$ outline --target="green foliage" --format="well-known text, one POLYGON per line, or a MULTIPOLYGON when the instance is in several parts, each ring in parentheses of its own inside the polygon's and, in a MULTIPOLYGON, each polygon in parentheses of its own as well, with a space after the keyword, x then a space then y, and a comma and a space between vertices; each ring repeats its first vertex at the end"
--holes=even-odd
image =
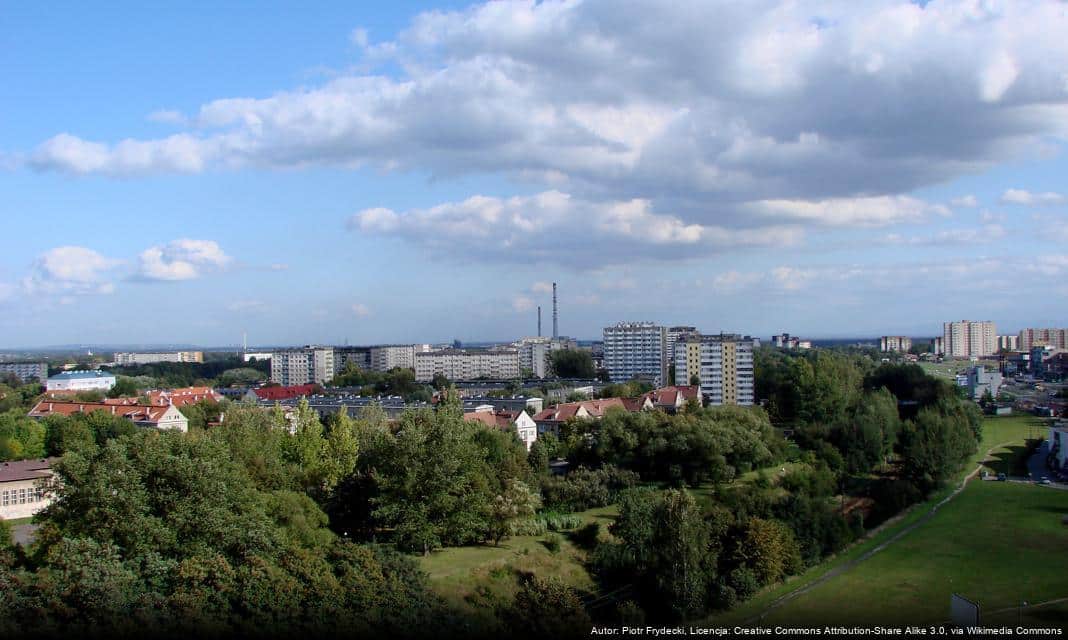
POLYGON ((741 473, 782 460, 786 444, 772 428, 765 413, 759 408, 725 406, 691 410, 675 415, 658 412, 633 413, 611 410, 600 420, 578 420, 564 426, 563 435, 567 443, 570 462, 575 465, 596 466, 610 464, 636 471, 646 479, 696 486, 704 482, 728 482, 741 473))
POLYGON ((406 368, 395 368, 385 372, 368 371, 359 369, 354 363, 349 362, 343 370, 333 377, 329 384, 334 387, 360 387, 363 395, 399 395, 410 401, 429 401, 430 395, 425 385, 416 382, 413 370, 406 368))
POLYGON ((4 549, 12 544, 12 534, 11 525, 2 518, 0 518, 0 549, 4 549))
POLYGON ((570 587, 555 578, 544 579, 533 575, 521 577, 521 583, 513 604, 501 617, 508 622, 508 637, 533 638, 574 638, 587 636, 592 624, 577 593, 570 587))
POLYGON ((633 379, 628 382, 609 384, 602 388, 597 394, 597 398, 605 398, 618 397, 629 398, 636 397, 653 390, 653 386, 649 383, 638 379, 633 379))
POLYGON ((118 375, 116 378, 116 383, 107 393, 107 398, 136 397, 139 392, 138 385, 134 379, 128 376, 118 375))
POLYGON ((494 497, 489 506, 489 535, 497 546, 510 533, 514 523, 534 514, 541 505, 540 496, 529 488, 526 484, 518 480, 507 480, 503 491, 494 497))
POLYGON ((566 512, 576 512, 612 504, 617 498, 621 491, 635 486, 639 480, 638 474, 611 466, 606 466, 595 470, 581 467, 563 477, 555 476, 545 478, 542 483, 543 501, 549 509, 566 512))
POLYGON ((551 351, 549 356, 550 364, 553 373, 556 377, 564 378, 591 379, 595 377, 596 371, 591 353, 586 350, 560 349, 551 351))
POLYGON ((256 380, 264 379, 269 372, 270 362, 266 360, 246 363, 239 357, 235 356, 216 360, 211 360, 201 363, 186 363, 166 362, 118 367, 114 368, 114 372, 130 378, 145 377, 155 379, 155 386, 166 388, 174 388, 205 385, 214 381, 220 386, 246 383, 256 380), (260 374, 254 378, 251 373, 232 375, 233 370, 255 371, 260 374))
POLYGON ((550 553, 555 554, 559 552, 562 544, 562 539, 560 535, 556 533, 549 533, 543 542, 543 544, 550 553))

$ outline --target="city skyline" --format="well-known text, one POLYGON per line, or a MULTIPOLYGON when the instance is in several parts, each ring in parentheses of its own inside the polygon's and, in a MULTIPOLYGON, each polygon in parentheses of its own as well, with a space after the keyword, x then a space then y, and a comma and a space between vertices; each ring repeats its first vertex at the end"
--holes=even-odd
POLYGON ((590 340, 615 321, 648 320, 765 337, 785 331, 808 338, 940 335, 943 322, 965 318, 993 320, 1002 334, 1028 327, 1063 326, 1068 315, 1068 195, 1065 143, 1068 138, 1068 18, 1058 2, 798 4, 633 3, 619 21, 615 2, 478 3, 412 2, 370 9, 340 5, 312 14, 293 4, 193 12, 115 4, 107 8, 5 7, 0 78, 9 92, 0 126, 0 212, 8 226, 0 268, 0 333, 5 347, 88 343, 230 345, 246 330, 259 345, 495 341, 535 335, 537 306, 550 310, 552 281, 560 286, 560 334, 590 340))

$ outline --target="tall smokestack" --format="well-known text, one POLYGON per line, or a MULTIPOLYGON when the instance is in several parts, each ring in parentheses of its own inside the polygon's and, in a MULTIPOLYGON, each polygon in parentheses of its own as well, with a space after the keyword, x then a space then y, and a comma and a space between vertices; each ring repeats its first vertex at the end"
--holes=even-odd
POLYGON ((542 320, 541 307, 540 304, 537 308, 537 336, 540 337, 542 336, 542 320))
POLYGON ((559 337, 558 330, 558 316, 557 293, 557 285, 554 281, 552 284, 553 292, 553 338, 555 339, 559 337))

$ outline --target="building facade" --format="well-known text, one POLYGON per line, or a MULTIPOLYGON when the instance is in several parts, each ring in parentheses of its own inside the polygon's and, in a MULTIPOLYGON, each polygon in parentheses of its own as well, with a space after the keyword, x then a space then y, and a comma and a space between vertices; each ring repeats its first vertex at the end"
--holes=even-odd
POLYGON ((1019 335, 999 335, 997 338, 997 347, 1000 352, 1013 351, 1017 351, 1019 343, 1019 335))
POLYGON ((122 417, 139 426, 167 430, 188 431, 188 420, 175 405, 144 405, 133 399, 117 399, 96 403, 58 400, 46 398, 38 402, 28 414, 29 417, 39 419, 54 415, 69 415, 99 411, 122 417))
POLYGON ((674 350, 676 343, 689 337, 699 336, 700 332, 694 326, 674 326, 666 329, 665 348, 665 358, 670 366, 675 360, 674 350))
POLYGON ((46 381, 48 377, 48 367, 46 363, 42 362, 36 363, 0 363, 0 375, 13 374, 22 381, 25 382, 35 379, 39 381, 46 381))
POLYGON ((1002 382, 1002 375, 997 370, 988 370, 983 366, 976 366, 969 369, 967 375, 967 384, 970 396, 975 400, 980 400, 985 393, 989 392, 992 397, 996 398, 1000 389, 1002 382))
POLYGON ((366 371, 372 368, 371 347, 359 347, 345 346, 345 347, 334 347, 334 374, 339 373, 344 370, 351 364, 361 370, 366 371))
POLYGON ((1068 349, 1068 329, 1042 329, 1030 328, 1019 331, 1017 349, 1024 351, 1028 351, 1035 346, 1049 346, 1058 349, 1068 349))
POLYGON ((882 336, 880 339, 880 352, 887 352, 907 353, 912 348, 912 342, 911 338, 904 336, 882 336))
POLYGON ((751 337, 733 334, 721 334, 692 338, 684 342, 685 349, 676 344, 676 371, 698 372, 694 381, 699 387, 705 405, 733 405, 752 406, 755 401, 754 367, 753 362, 754 341, 751 337))
POLYGON ((51 486, 53 474, 50 468, 55 458, 13 461, 0 463, 0 519, 11 520, 31 517, 52 502, 51 486))
POLYGON ((302 348, 286 349, 271 352, 271 381, 284 386, 289 386, 309 384, 324 384, 333 379, 337 370, 335 364, 335 350, 331 347, 319 347, 310 346, 302 348))
POLYGON ((518 350, 513 348, 505 349, 460 349, 450 348, 434 351, 424 352, 415 354, 415 377, 418 382, 430 382, 438 373, 450 380, 471 380, 482 378, 501 380, 519 378, 521 374, 518 350))
POLYGON ((372 347, 370 351, 371 369, 375 371, 384 372, 397 368, 415 369, 415 354, 425 350, 415 345, 383 345, 372 347))
POLYGON ((667 380, 668 376, 666 354, 666 328, 652 322, 621 322, 615 325, 603 328, 603 364, 613 382, 625 382, 634 378, 648 379, 656 386, 662 386, 667 380))
POLYGON ((964 320, 944 323, 943 344, 945 357, 956 358, 988 357, 997 354, 997 334, 995 324, 990 321, 973 321, 964 320))
POLYGON ((552 376, 551 353, 558 350, 577 349, 577 341, 566 337, 557 338, 541 337, 525 337, 512 345, 518 350, 521 372, 529 371, 532 377, 542 379, 552 376))
POLYGON ((121 352, 114 354, 115 365, 124 366, 151 364, 164 362, 183 363, 203 363, 203 353, 200 351, 178 351, 176 352, 142 353, 121 352))
POLYGON ((103 371, 83 371, 75 370, 60 373, 47 379, 46 386, 46 391, 88 391, 97 390, 106 391, 111 389, 116 383, 116 375, 103 371))

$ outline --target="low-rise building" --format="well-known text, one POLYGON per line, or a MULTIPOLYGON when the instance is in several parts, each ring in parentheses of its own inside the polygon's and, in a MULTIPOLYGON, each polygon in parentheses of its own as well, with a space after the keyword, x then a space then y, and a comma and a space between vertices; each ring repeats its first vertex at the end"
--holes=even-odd
POLYGON ((981 365, 969 369, 967 375, 967 384, 970 396, 976 400, 980 400, 988 391, 992 397, 996 398, 1000 389, 1002 382, 1002 375, 997 371, 987 369, 981 365))
POLYGON ((643 395, 651 401, 654 408, 673 414, 685 407, 687 403, 692 401, 702 405, 702 396, 698 385, 682 385, 680 386, 671 386, 653 390, 643 395))
POLYGON ((501 411, 495 410, 490 404, 465 413, 463 417, 465 421, 480 423, 488 427, 508 431, 513 431, 524 445, 528 451, 536 440, 538 431, 536 422, 525 412, 501 411))
POLYGON ((321 387, 316 384, 301 384, 303 385, 280 386, 267 386, 249 390, 244 397, 243 400, 254 402, 264 401, 271 402, 277 402, 314 395, 321 391, 321 387))
POLYGON ((1068 422, 1062 420, 1050 427, 1048 441, 1049 447, 1049 464, 1056 471, 1068 473, 1068 422))
POLYGON ((568 403, 561 404, 541 411, 534 416, 534 420, 537 425, 539 434, 548 432, 559 436, 559 427, 569 420, 580 419, 600 419, 610 410, 614 409, 632 412, 654 409, 652 400, 648 397, 643 396, 638 398, 608 398, 568 403))
POLYGON ((800 350, 809 349, 813 346, 810 340, 802 340, 796 336, 792 336, 788 333, 784 333, 778 335, 772 336, 772 344, 776 347, 791 350, 800 350))
POLYGON ((137 399, 120 399, 101 402, 85 402, 44 399, 37 403, 29 413, 29 417, 40 419, 53 415, 69 416, 74 414, 101 411, 122 417, 139 426, 167 430, 188 431, 188 420, 175 405, 145 405, 137 403, 137 399))
POLYGON ((204 401, 220 402, 225 398, 210 387, 187 387, 177 389, 148 391, 147 396, 150 404, 162 406, 172 404, 179 407, 204 401))
POLYGON ((94 370, 90 371, 80 370, 73 370, 60 373, 47 379, 46 386, 46 391, 90 391, 94 390, 109 391, 116 383, 116 378, 114 374, 104 371, 94 370))
POLYGON ((31 517, 51 503, 53 499, 51 489, 53 478, 51 467, 56 458, 0 462, 0 519, 11 520, 31 517))
POLYGON ((13 374, 22 382, 27 382, 32 380, 43 381, 47 380, 48 376, 48 363, 40 362, 31 363, 19 362, 12 363, 0 363, 0 375, 13 374))
POLYGON ((177 363, 203 363, 203 353, 199 351, 177 351, 175 352, 166 352, 144 353, 125 352, 115 353, 114 358, 115 364, 119 366, 129 366, 160 363, 164 362, 177 363))

